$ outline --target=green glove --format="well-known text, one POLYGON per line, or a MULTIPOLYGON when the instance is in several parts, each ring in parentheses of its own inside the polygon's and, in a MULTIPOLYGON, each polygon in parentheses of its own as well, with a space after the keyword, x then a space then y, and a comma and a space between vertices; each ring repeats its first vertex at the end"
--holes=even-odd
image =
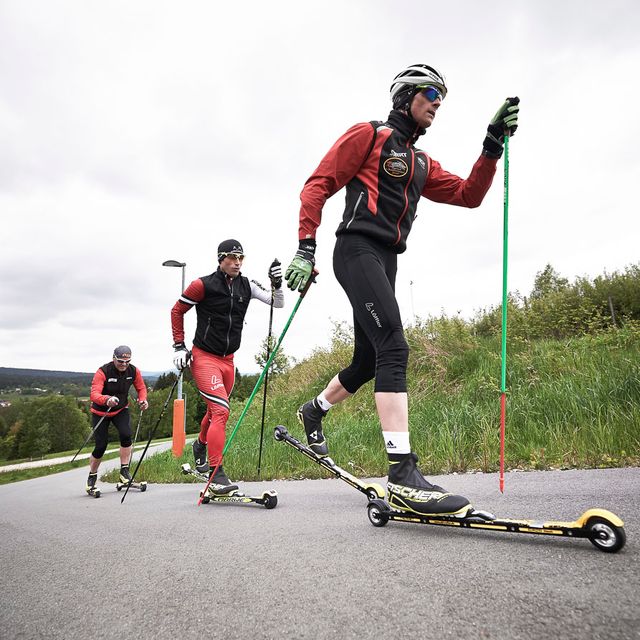
POLYGON ((301 240, 297 251, 285 274, 285 278, 288 287, 292 290, 303 290, 311 276, 315 261, 314 255, 316 247, 315 240, 301 240))
POLYGON ((496 113, 490 123, 487 129, 487 134, 483 143, 483 155, 496 159, 501 157, 503 150, 503 141, 504 135, 513 136, 518 126, 519 97, 507 98, 507 99, 496 113))

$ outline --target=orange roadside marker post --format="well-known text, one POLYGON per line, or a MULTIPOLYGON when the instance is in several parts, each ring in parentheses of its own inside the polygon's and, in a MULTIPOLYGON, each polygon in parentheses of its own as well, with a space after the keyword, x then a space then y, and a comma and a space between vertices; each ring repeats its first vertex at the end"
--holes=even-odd
POLYGON ((184 421, 185 413, 184 399, 175 399, 173 407, 173 430, 172 435, 173 439, 172 450, 173 456, 177 458, 181 457, 182 455, 186 440, 186 436, 184 428, 184 421))

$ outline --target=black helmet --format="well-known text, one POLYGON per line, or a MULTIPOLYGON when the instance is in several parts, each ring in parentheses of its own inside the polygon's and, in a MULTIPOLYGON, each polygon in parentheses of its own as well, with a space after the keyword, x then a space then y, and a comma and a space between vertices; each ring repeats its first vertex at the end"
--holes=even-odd
POLYGON ((390 89, 390 95, 394 109, 408 109, 410 103, 418 88, 428 85, 434 86, 440 90, 444 99, 447 92, 446 82, 443 74, 436 70, 435 68, 425 64, 415 64, 406 68, 395 76, 390 89))

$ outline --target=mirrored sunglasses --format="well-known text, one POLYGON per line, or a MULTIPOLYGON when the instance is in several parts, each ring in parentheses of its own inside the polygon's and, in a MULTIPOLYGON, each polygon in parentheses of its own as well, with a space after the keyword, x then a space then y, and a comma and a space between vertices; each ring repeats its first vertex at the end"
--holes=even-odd
POLYGON ((232 252, 227 252, 229 253, 221 253, 219 254, 219 258, 231 257, 232 258, 238 260, 243 260, 245 256, 244 255, 244 254, 232 252))
POLYGON ((419 87, 421 93, 425 98, 431 102, 433 102, 438 99, 442 101, 444 97, 441 91, 436 87, 429 85, 424 87, 419 87))

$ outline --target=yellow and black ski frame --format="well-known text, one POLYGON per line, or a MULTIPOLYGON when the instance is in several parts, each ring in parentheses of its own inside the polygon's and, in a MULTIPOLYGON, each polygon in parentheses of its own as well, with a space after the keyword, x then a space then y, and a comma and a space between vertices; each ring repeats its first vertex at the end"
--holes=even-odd
POLYGON ((541 521, 498 518, 487 512, 470 509, 464 516, 444 515, 427 515, 393 509, 385 500, 374 500, 368 504, 368 518, 375 527, 384 527, 390 520, 431 525, 486 530, 508 533, 521 533, 561 537, 586 538, 597 548, 604 552, 615 553, 624 547, 626 540, 623 521, 619 517, 607 510, 598 508, 586 510, 576 521, 541 521))
POLYGON ((284 442, 293 448, 297 450, 333 475, 366 495, 369 500, 382 499, 385 495, 385 491, 382 486, 376 483, 367 483, 354 476, 340 467, 329 457, 320 457, 307 446, 294 437, 290 435, 285 426, 279 425, 274 429, 274 438, 278 441, 284 442))
MULTIPOLYGON (((272 509, 276 507, 278 502, 277 492, 273 490, 264 491, 260 496, 248 496, 235 489, 226 494, 213 494, 210 490, 205 493, 202 489, 200 492, 201 501, 206 504, 210 502, 218 503, 237 504, 258 504, 263 506, 267 509, 272 509)), ((181 466, 182 473, 186 475, 191 475, 206 483, 210 480, 207 475, 199 472, 191 467, 187 462, 181 466)))

